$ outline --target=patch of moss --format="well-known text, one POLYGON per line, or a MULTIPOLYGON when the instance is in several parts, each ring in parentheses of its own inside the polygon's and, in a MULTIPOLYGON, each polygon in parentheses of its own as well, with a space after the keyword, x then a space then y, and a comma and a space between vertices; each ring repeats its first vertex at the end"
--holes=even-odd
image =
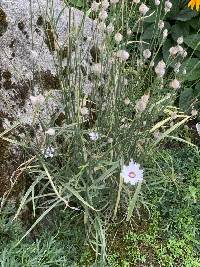
MULTIPOLYGON (((10 187, 10 183, 9 179, 6 178, 7 166, 6 166, 8 161, 10 157, 9 148, 9 142, 6 141, 1 138, 0 139, 0 152, 1 150, 0 157, 0 196, 2 196, 10 187)), ((2 123, 1 114, 0 115, 0 132, 1 134, 4 130, 2 123)))
POLYGON ((45 37, 46 35, 45 42, 46 44, 51 52, 55 51, 55 38, 51 23, 47 21, 46 20, 45 27, 45 37))
POLYGON ((22 22, 21 20, 18 24, 18 26, 19 30, 23 32, 25 27, 23 20, 22 22))
POLYGON ((43 90, 48 90, 46 91, 58 89, 60 88, 60 84, 59 77, 52 74, 50 70, 46 70, 48 71, 41 71, 36 73, 36 80, 40 82, 43 88, 43 90))
POLYGON ((68 46, 65 46, 59 50, 58 53, 61 60, 62 60, 68 57, 69 50, 68 46))
POLYGON ((41 16, 39 16, 36 23, 38 26, 42 26, 44 22, 43 17, 41 16))
POLYGON ((7 80, 11 79, 12 75, 11 74, 8 70, 6 70, 2 73, 2 77, 7 80))
POLYGON ((0 8, 0 37, 6 32, 8 25, 8 23, 6 19, 6 14, 2 8, 0 8))

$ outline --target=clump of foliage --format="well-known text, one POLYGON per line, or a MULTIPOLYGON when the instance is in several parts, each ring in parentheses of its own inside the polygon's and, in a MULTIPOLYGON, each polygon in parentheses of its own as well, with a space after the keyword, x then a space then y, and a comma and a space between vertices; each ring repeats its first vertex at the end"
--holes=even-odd
MULTIPOLYGON (((34 221, 32 225, 16 244, 16 248, 54 209, 68 210, 72 218, 75 214, 84 223, 88 239, 87 240, 95 254, 96 261, 103 266, 107 263, 107 228, 111 222, 123 219, 130 223, 133 214, 143 208, 150 212, 150 206, 163 203, 182 181, 177 180, 172 168, 162 169, 156 156, 158 152, 158 145, 162 143, 167 139, 192 145, 189 141, 181 139, 177 130, 196 115, 186 115, 178 108, 173 106, 180 88, 187 79, 187 68, 184 75, 185 47, 179 45, 177 55, 180 62, 179 71, 174 71, 178 60, 163 49, 172 41, 167 36, 168 23, 164 23, 164 28, 158 30, 160 19, 164 16, 159 13, 162 5, 158 9, 155 14, 150 12, 149 8, 144 4, 118 2, 113 4, 103 1, 96 4, 86 12, 96 19, 96 26, 94 32, 94 37, 91 41, 91 64, 85 69, 82 63, 87 55, 79 53, 79 45, 77 40, 84 38, 84 16, 82 23, 77 28, 73 26, 63 47, 68 47, 66 56, 71 68, 65 70, 60 62, 59 39, 58 34, 54 31, 55 50, 54 59, 58 68, 58 75, 61 87, 59 108, 63 111, 57 114, 49 121, 42 120, 41 114, 49 96, 49 92, 30 97, 34 112, 34 116, 31 126, 35 131, 35 139, 29 132, 25 130, 25 139, 16 141, 13 136, 5 137, 6 133, 0 134, 4 139, 21 146, 26 153, 27 161, 19 169, 29 178, 30 184, 23 196, 14 218, 15 221, 26 206, 30 207, 34 221), (86 76, 91 83, 91 87, 84 88, 84 80, 86 76), (156 200, 149 201, 149 195, 156 196, 156 200), (148 27, 153 27, 153 39, 152 33, 148 27), (132 40, 132 32, 136 34, 132 40), (155 22, 148 26, 149 21, 155 22), (151 39, 147 36, 151 32, 151 39), (151 159, 154 164, 150 166, 151 159)), ((139 235, 137 239, 137 246, 142 242, 153 242, 148 243, 159 263, 176 260, 177 256, 182 252, 187 241, 179 242, 176 237, 168 240, 166 246, 171 252, 171 256, 167 258, 167 250, 163 251, 161 243, 156 241, 155 233, 160 233, 158 227, 155 231, 150 228, 150 233, 143 238, 139 235)), ((159 220, 161 212, 154 211, 153 229, 159 220)), ((194 198, 196 187, 192 184, 189 190, 194 198)), ((129 261, 136 261, 139 256, 145 262, 143 255, 137 255, 129 261)), ((21 122, 20 125, 14 126, 16 131, 18 127, 26 129, 21 122)), ((60 17, 53 17, 51 21, 58 21, 60 17)), ((191 71, 197 71, 194 64, 191 71)), ((188 258, 192 249, 188 248, 188 258)), ((63 259, 62 252, 57 254, 63 259)), ((162 165, 169 164, 168 159, 162 165)))

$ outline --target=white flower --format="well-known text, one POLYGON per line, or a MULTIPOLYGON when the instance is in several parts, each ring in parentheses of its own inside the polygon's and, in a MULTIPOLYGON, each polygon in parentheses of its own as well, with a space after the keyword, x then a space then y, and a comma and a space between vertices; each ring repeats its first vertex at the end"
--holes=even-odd
POLYGON ((145 15, 149 10, 149 9, 146 5, 142 3, 139 8, 140 13, 143 15, 145 15))
POLYGON ((107 8, 108 10, 109 4, 108 0, 103 0, 101 3, 101 5, 102 9, 106 10, 107 8))
POLYGON ((160 78, 164 76, 166 69, 166 65, 164 61, 162 59, 161 62, 160 60, 155 68, 155 71, 158 77, 160 77, 160 78))
POLYGON ((158 23, 158 27, 161 31, 164 27, 164 21, 162 20, 161 19, 158 23))
POLYGON ((144 170, 140 169, 140 164, 138 164, 131 159, 131 160, 128 166, 124 165, 123 167, 120 175, 123 177, 124 181, 124 183, 131 183, 129 184, 134 185, 138 183, 143 181, 143 171, 144 170))
POLYGON ((163 34, 163 38, 166 38, 168 35, 168 30, 166 29, 164 29, 163 34))
POLYGON ((180 86, 180 81, 179 81, 176 79, 172 80, 170 83, 170 87, 174 88, 172 89, 176 89, 180 88, 181 84, 180 86))
POLYGON ((124 61, 128 60, 129 56, 129 53, 127 51, 123 50, 119 50, 118 52, 117 50, 116 56, 120 59, 124 61))
POLYGON ((123 38, 122 34, 120 34, 119 32, 115 34, 115 40, 118 45, 122 40, 123 38))
POLYGON ((168 0, 166 1, 165 2, 165 8, 164 9, 166 13, 170 11, 172 7, 172 3, 168 0))
POLYGON ((52 158, 54 155, 55 149, 52 147, 50 146, 45 149, 42 149, 41 151, 45 158, 52 158))
POLYGON ((33 106, 34 105, 42 105, 44 103, 45 99, 43 95, 40 94, 36 96, 30 96, 30 100, 33 106))
POLYGON ((107 27, 107 31, 110 35, 114 30, 114 26, 111 22, 107 27))
POLYGON ((103 10, 99 13, 99 19, 101 19, 103 21, 107 19, 108 15, 107 11, 103 10))
POLYGON ((91 132, 90 131, 89 136, 92 141, 95 141, 99 139, 99 133, 97 132, 91 132))
POLYGON ((160 5, 160 0, 155 0, 155 5, 158 6, 160 5))
POLYGON ((97 12, 99 8, 99 3, 98 3, 95 1, 93 1, 91 6, 91 10, 94 12, 97 12))
POLYGON ((54 136, 55 134, 55 129, 51 128, 49 128, 45 133, 51 136, 54 136))
POLYGON ((151 57, 151 51, 149 49, 145 49, 143 52, 143 55, 145 59, 147 59, 151 57))
POLYGON ((183 43, 183 36, 182 36, 178 38, 177 41, 177 42, 179 45, 183 43))
POLYGON ((102 67, 101 63, 97 63, 93 65, 91 69, 94 74, 99 75, 100 75, 102 71, 102 67))
POLYGON ((138 4, 140 3, 140 0, 133 0, 133 3, 138 4))

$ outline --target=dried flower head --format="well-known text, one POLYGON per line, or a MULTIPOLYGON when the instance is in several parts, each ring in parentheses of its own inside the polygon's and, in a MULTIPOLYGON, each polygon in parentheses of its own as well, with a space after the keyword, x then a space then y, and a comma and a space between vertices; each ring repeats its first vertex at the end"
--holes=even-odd
POLYGON ((172 112, 171 115, 171 117, 174 121, 177 117, 177 112, 172 112))
POLYGON ((120 34, 119 32, 115 34, 115 40, 118 45, 122 40, 123 38, 122 34, 120 34))
POLYGON ((55 129, 51 128, 50 128, 45 132, 47 135, 54 136, 55 134, 55 129))
POLYGON ((97 12, 99 9, 99 3, 98 3, 95 1, 93 1, 91 5, 91 9, 93 12, 97 12))
POLYGON ((129 37, 132 33, 131 29, 129 27, 127 30, 127 34, 129 37))
POLYGON ((180 83, 181 82, 176 79, 172 80, 170 83, 170 87, 174 89, 179 89, 181 85, 180 83))
POLYGON ((179 62, 177 62, 174 67, 174 71, 175 73, 179 73, 181 65, 181 63, 179 62))
POLYGON ((167 38, 168 34, 168 29, 164 29, 163 33, 163 37, 164 39, 167 38))
POLYGON ((102 73, 102 64, 100 63, 95 63, 92 67, 91 69, 94 74, 99 75, 102 73))
POLYGON ((163 20, 160 20, 158 23, 158 27, 161 31, 164 27, 164 25, 165 25, 163 20))
POLYGON ((114 26, 111 22, 107 27, 107 32, 110 34, 114 32, 114 26))
POLYGON ((116 56, 123 61, 124 61, 128 60, 129 56, 129 53, 127 51, 123 50, 119 50, 118 52, 117 50, 116 56))
POLYGON ((155 68, 155 71, 158 77, 160 77, 160 78, 164 76, 166 69, 166 65, 164 61, 162 59, 161 62, 160 60, 155 68))
POLYGON ((145 49, 143 52, 143 55, 145 59, 147 59, 151 57, 151 51, 149 49, 145 49))
POLYGON ((155 5, 158 6, 160 5, 160 0, 155 0, 155 5))
POLYGON ((140 98, 142 99, 139 99, 136 103, 136 104, 135 108, 137 113, 139 113, 143 112, 146 108, 149 101, 150 94, 148 93, 149 94, 145 94, 140 98))
POLYGON ((161 132, 158 130, 157 130, 153 132, 153 135, 156 140, 159 140, 161 136, 161 132))
POLYGON ((198 112, 197 110, 193 108, 191 112, 192 117, 193 116, 195 116, 199 113, 198 112))
POLYGON ((139 8, 139 12, 142 13, 140 14, 144 16, 149 10, 149 8, 143 3, 142 3, 139 8))
POLYGON ((165 2, 165 8, 164 9, 166 13, 170 11, 172 7, 172 3, 168 0, 166 1, 165 2))
POLYGON ((80 112, 83 116, 87 116, 89 113, 89 109, 87 107, 83 106, 82 108, 81 106, 80 112))
POLYGON ((101 8, 105 10, 108 9, 109 5, 110 5, 108 1, 109 0, 104 0, 102 1, 101 2, 101 8))
POLYGON ((99 12, 99 19, 103 21, 105 21, 107 19, 108 15, 107 11, 105 10, 101 10, 103 11, 99 12))
POLYGON ((197 123, 196 125, 196 129, 199 136, 200 136, 200 123, 197 123))
POLYGON ((179 51, 179 53, 183 58, 187 57, 187 51, 183 49, 182 51, 179 51))
POLYGON ((181 45, 183 42, 183 36, 179 37, 177 40, 177 44, 181 45))
POLYGON ((129 105, 131 102, 129 98, 127 97, 125 97, 124 101, 125 105, 129 105))
POLYGON ((123 167, 120 175, 123 177, 124 181, 124 183, 131 183, 129 184, 134 185, 138 183, 143 181, 143 171, 144 170, 140 169, 140 164, 138 164, 134 161, 131 159, 128 166, 124 165, 123 167))

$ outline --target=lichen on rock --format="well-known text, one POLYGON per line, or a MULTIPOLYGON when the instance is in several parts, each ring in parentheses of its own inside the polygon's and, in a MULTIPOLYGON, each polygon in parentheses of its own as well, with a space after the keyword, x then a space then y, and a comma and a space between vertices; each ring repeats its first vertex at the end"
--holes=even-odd
MULTIPOLYGON (((94 55, 92 47, 97 46, 101 41, 101 35, 96 33, 96 23, 90 19, 85 17, 83 13, 75 9, 67 7, 63 1, 55 0, 40 0, 24 1, 26 0, 13 1, 1 0, 0 12, 0 107, 1 131, 6 130, 16 122, 27 127, 32 124, 34 116, 34 108, 31 104, 30 99, 31 95, 43 94, 46 100, 41 110, 40 117, 44 125, 49 123, 53 115, 57 112, 61 112, 64 108, 61 102, 62 88, 65 87, 71 90, 75 87, 77 76, 83 81, 83 92, 91 92, 92 84, 88 77, 93 59, 97 60, 97 54, 94 55), (76 62, 81 62, 80 67, 80 71, 75 70, 76 62)), ((5 151, 12 149, 12 145, 8 147, 8 143, 0 139, 0 148, 4 155, 7 155, 5 151)), ((1 159, 1 168, 7 168, 8 164, 12 164, 12 161, 6 156, 1 159)), ((1 173, 4 169, 0 169, 1 173)))

